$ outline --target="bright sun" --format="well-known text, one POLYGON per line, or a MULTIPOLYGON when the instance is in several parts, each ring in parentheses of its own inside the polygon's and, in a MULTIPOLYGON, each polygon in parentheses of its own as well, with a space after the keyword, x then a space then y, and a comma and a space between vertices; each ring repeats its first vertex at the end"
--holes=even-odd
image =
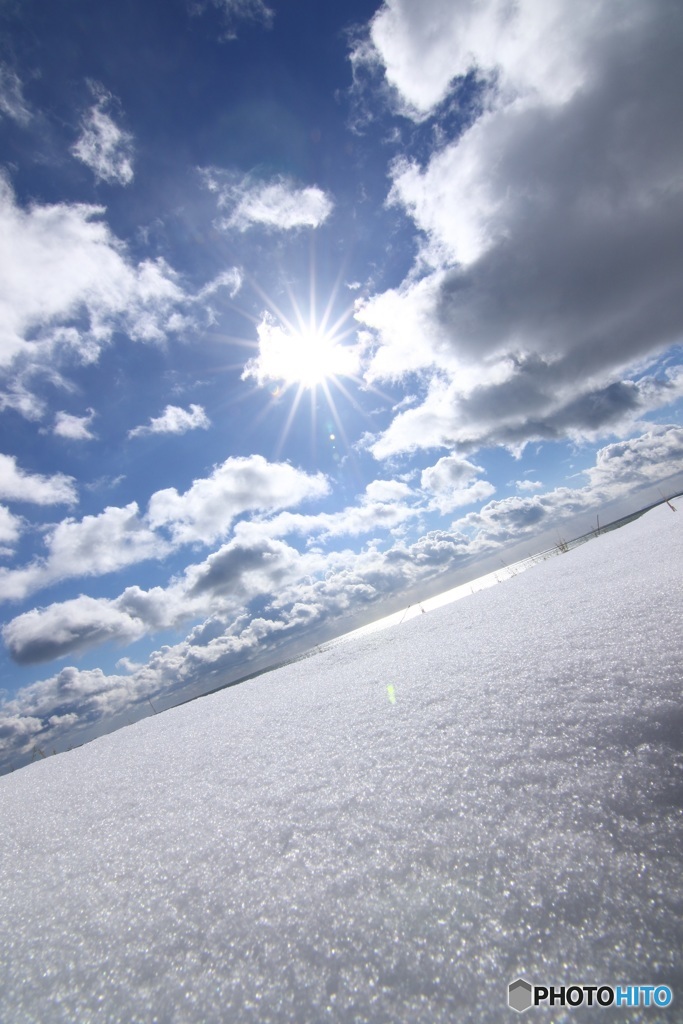
POLYGON ((314 451, 319 411, 325 409, 326 430, 333 449, 337 449, 337 437, 343 445, 348 445, 343 422, 336 403, 336 396, 342 396, 347 411, 350 406, 360 413, 360 407, 347 386, 350 382, 361 384, 362 364, 366 356, 365 342, 358 337, 352 317, 354 306, 350 305, 331 323, 331 316, 339 281, 331 293, 325 309, 319 318, 316 313, 314 276, 312 272, 309 310, 303 310, 290 292, 292 316, 287 316, 265 293, 261 293, 272 312, 264 311, 256 325, 257 336, 256 353, 243 367, 242 380, 252 379, 260 387, 267 387, 271 400, 262 410, 261 417, 280 406, 286 393, 290 396, 290 404, 282 424, 277 453, 282 450, 306 394, 308 399, 312 445, 314 451))
POLYGON ((322 384, 329 378, 352 375, 357 369, 356 361, 353 354, 348 348, 344 348, 328 334, 315 330, 305 330, 294 334, 290 334, 285 345, 284 357, 288 365, 283 367, 283 380, 289 384, 298 384, 306 388, 312 388, 322 384))
POLYGON ((269 315, 265 315, 258 326, 259 354, 246 364, 243 378, 254 377, 260 385, 270 381, 287 387, 295 385, 302 389, 313 389, 331 379, 355 376, 358 371, 358 356, 356 348, 342 345, 333 332, 319 328, 284 326, 269 315))

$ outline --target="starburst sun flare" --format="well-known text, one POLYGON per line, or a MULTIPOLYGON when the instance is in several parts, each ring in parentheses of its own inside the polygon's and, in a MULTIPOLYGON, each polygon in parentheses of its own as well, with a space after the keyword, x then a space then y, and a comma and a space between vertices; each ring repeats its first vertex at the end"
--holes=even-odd
POLYGON ((344 345, 334 329, 329 330, 322 326, 282 324, 269 314, 265 314, 257 327, 259 354, 247 362, 243 374, 243 379, 254 378, 259 385, 274 381, 282 384, 285 388, 294 385, 302 389, 313 389, 331 379, 339 377, 355 377, 359 371, 359 354, 357 346, 344 345))

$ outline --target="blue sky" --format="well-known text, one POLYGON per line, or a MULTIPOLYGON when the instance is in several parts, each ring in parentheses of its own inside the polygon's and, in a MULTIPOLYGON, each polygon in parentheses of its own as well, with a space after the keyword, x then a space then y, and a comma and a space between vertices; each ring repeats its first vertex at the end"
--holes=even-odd
POLYGON ((0 715, 5 764, 20 764, 38 747, 51 749, 175 703, 520 554, 680 489, 683 474, 682 267, 681 11, 675 2, 451 3, 432 0, 331 4, 250 0, 25 3, 3 5, 0 53, 0 520, 3 702, 0 715))

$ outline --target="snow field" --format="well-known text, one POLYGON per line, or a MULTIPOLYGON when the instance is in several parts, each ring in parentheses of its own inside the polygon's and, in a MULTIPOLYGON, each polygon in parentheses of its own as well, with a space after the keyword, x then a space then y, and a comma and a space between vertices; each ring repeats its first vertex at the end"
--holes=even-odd
POLYGON ((520 974, 535 984, 610 983, 670 984, 675 994, 669 1009, 533 1009, 532 1021, 683 1021, 683 847, 683 715, 680 659, 683 612, 681 515, 665 507, 494 588, 355 640, 0 778, 0 1019, 5 1024, 338 1022, 495 1024, 518 1018, 507 1006, 507 984, 520 974))

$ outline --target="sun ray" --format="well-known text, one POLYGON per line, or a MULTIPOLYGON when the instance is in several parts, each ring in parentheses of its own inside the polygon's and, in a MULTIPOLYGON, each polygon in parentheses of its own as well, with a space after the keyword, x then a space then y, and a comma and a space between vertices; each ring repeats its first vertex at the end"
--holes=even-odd
POLYGON ((281 454, 292 426, 297 410, 305 390, 302 386, 299 386, 293 400, 284 425, 281 431, 275 451, 276 457, 279 457, 281 454))
POLYGON ((349 448, 349 443, 343 422, 338 412, 334 398, 330 390, 327 382, 323 382, 321 386, 327 402, 332 417, 345 447, 349 448))
POLYGON ((376 394, 383 402, 392 403, 392 397, 364 379, 363 372, 369 354, 366 340, 358 334, 358 327, 353 318, 356 300, 340 302, 340 294, 345 278, 344 263, 338 270, 332 286, 321 302, 314 246, 312 242, 306 291, 296 290, 291 269, 283 266, 280 281, 282 295, 277 299, 247 274, 247 281, 266 306, 259 317, 249 317, 255 323, 258 339, 249 346, 255 354, 243 365, 242 380, 252 380, 255 390, 267 388, 273 397, 257 418, 259 422, 284 400, 290 404, 277 439, 276 451, 278 456, 283 452, 306 396, 308 401, 311 456, 316 462, 320 411, 325 404, 335 429, 330 428, 331 440, 341 442, 348 450, 350 446, 343 418, 357 414, 371 426, 371 416, 359 399, 361 394, 376 394))

